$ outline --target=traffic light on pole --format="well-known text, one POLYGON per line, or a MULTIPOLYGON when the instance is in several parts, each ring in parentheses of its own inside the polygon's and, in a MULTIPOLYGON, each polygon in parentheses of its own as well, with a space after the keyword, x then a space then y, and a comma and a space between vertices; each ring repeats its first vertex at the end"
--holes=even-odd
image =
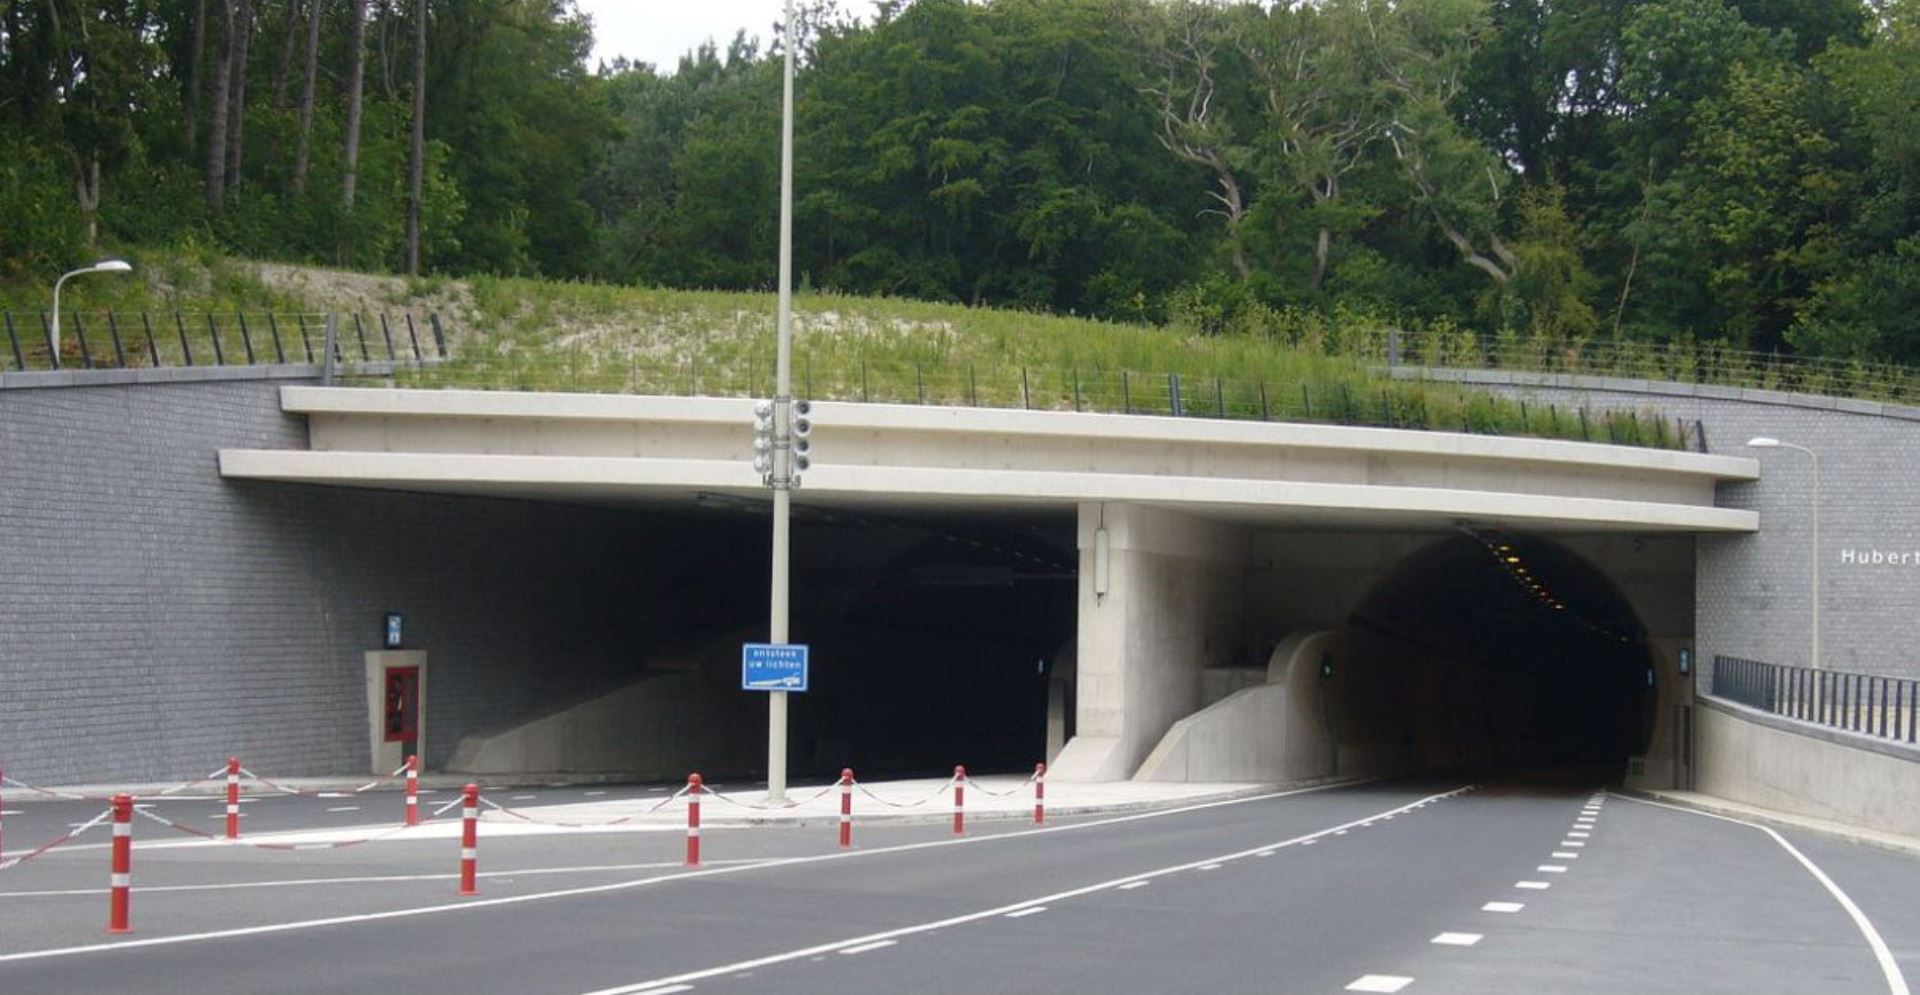
POLYGON ((764 482, 770 484, 773 467, 774 427, 774 406, 772 400, 755 400, 754 412, 753 468, 762 476, 764 482))
POLYGON ((812 445, 809 438, 812 429, 811 414, 811 402, 803 399, 794 402, 790 429, 792 458, 791 475, 797 483, 800 472, 809 469, 811 464, 810 454, 812 445))

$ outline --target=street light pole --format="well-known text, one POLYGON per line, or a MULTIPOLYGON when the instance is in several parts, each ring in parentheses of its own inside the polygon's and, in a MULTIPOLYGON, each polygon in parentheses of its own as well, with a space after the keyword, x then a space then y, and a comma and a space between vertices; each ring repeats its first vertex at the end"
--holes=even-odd
POLYGON ((1812 546, 1811 567, 1812 589, 1811 624, 1811 669, 1821 669, 1820 578, 1821 547, 1820 542, 1820 475, 1818 454, 1812 448, 1768 437, 1756 437, 1749 440, 1747 446, 1757 448, 1788 448, 1805 454, 1810 458, 1812 475, 1812 504, 1811 508, 1812 546))
POLYGON ((51 365, 54 370, 60 369, 59 344, 61 334, 60 307, 61 290, 65 282, 73 277, 93 273, 129 273, 133 267, 125 261, 118 259, 107 259, 66 273, 58 278, 54 287, 49 342, 51 365))
MULTIPOLYGON (((776 380, 774 403, 774 434, 772 478, 773 498, 770 643, 779 645, 787 643, 789 634, 790 532, 791 485, 794 466, 792 443, 793 409, 791 370, 792 247, 794 47, 795 43, 793 0, 787 0, 784 12, 785 55, 782 120, 780 230, 778 288, 776 380)), ((768 802, 781 803, 786 800, 787 772, 787 691, 773 691, 769 696, 768 737, 768 802)))

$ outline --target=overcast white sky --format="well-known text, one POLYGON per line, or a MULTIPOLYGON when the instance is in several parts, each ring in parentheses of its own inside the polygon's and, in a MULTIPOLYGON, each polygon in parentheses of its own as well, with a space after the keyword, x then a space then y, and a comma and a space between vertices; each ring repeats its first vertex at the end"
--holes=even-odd
POLYGON ((580 9, 592 16, 595 26, 594 60, 608 60, 623 55, 634 60, 652 63, 664 72, 671 72, 682 54, 710 38, 723 48, 741 27, 761 39, 764 48, 774 25, 784 9, 784 0, 576 0, 580 9))

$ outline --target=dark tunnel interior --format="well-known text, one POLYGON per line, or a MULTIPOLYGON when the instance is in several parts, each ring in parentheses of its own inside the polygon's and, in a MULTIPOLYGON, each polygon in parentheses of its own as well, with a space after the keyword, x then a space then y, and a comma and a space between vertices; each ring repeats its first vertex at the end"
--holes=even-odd
POLYGON ((1464 759, 1477 766, 1623 769, 1628 755, 1643 751, 1651 732, 1654 687, 1644 630, 1622 594, 1598 569, 1560 544, 1541 537, 1477 531, 1445 538, 1413 553, 1355 608, 1348 627, 1377 646, 1397 646, 1396 661, 1427 672, 1399 674, 1405 686, 1426 689, 1411 700, 1410 708, 1445 708, 1452 714, 1426 727, 1443 729, 1442 742, 1421 742, 1428 764, 1439 758, 1464 759))
MULTIPOLYGON (((789 696, 789 775, 798 779, 834 777, 845 766, 866 777, 944 776, 958 763, 977 773, 1026 771, 1045 757, 1048 687, 1057 658, 1075 631, 1075 557, 1072 514, 1002 516, 937 512, 879 513, 796 505, 793 517, 790 642, 807 644, 811 654, 809 689, 789 696)), ((763 693, 739 690, 740 643, 768 640, 770 523, 766 502, 715 498, 694 512, 635 511, 635 530, 664 539, 665 549, 631 572, 646 589, 629 591, 628 611, 608 619, 609 633, 629 645, 628 657, 705 670, 707 695, 727 703, 730 738, 755 741, 756 767, 709 771, 720 776, 764 776, 766 713, 763 693)), ((633 680, 641 671, 625 669, 605 675, 606 688, 633 680)))

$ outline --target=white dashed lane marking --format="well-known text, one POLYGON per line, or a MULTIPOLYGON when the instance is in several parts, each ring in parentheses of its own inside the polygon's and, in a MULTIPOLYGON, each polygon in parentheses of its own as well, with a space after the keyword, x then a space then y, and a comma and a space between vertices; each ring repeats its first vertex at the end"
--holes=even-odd
POLYGON ((1497 901, 1485 903, 1481 908, 1482 911, 1498 913, 1516 913, 1524 909, 1524 903, 1497 901))
POLYGON ((1563 865, 1559 865, 1543 864, 1536 867, 1536 872, 1555 874, 1563 874, 1567 872, 1567 867, 1563 865))
POLYGON ((1396 993, 1407 987, 1414 979, 1410 977, 1382 975, 1365 975, 1346 986, 1347 991, 1375 993, 1396 993))
POLYGON ((1133 881, 1122 884, 1118 886, 1118 890, 1132 890, 1148 886, 1151 882, 1141 880, 1139 881, 1133 881))
POLYGON ((855 955, 897 945, 897 940, 887 939, 845 948, 838 951, 841 955, 855 955))
POLYGON ((1579 853, 1571 851, 1556 851, 1551 854, 1551 858, 1562 860, 1569 860, 1576 859, 1580 856, 1579 853))
POLYGON ((1480 942, 1484 934, 1457 932, 1444 932, 1434 937, 1430 942, 1437 945, 1464 946, 1473 946, 1480 942))
POLYGON ((1571 848, 1582 848, 1587 844, 1583 841, 1575 840, 1562 840, 1560 846, 1571 848))
POLYGON ((1006 914, 1005 918, 1014 919, 1022 918, 1046 912, 1048 907, 1042 906, 1035 906, 1011 912, 1006 914))
POLYGON ((1222 865, 1215 863, 1211 863, 1200 865, 1198 869, 1204 871, 1218 870, 1222 865))
POLYGON ((1526 890, 1547 890, 1550 886, 1549 882, 1542 881, 1522 880, 1515 883, 1515 888, 1526 890))
POLYGON ((349 812, 360 811, 360 806, 334 806, 326 808, 326 811, 330 813, 349 812))

